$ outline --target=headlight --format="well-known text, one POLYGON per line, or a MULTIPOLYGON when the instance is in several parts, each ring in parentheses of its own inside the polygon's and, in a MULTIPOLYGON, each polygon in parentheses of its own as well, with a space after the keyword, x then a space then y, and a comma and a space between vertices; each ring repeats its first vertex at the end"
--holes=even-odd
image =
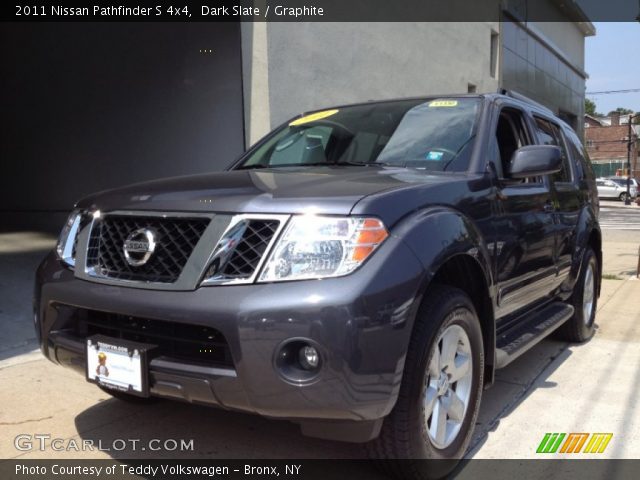
POLYGON ((74 247, 80 227, 81 213, 75 209, 69 216, 60 234, 56 250, 59 258, 68 265, 73 267, 75 264, 75 249, 74 247))
POLYGON ((379 219, 358 217, 328 217, 311 215, 293 217, 272 252, 259 278, 259 282, 266 282, 334 277, 345 275, 357 269, 387 237, 388 233, 384 225, 379 219))

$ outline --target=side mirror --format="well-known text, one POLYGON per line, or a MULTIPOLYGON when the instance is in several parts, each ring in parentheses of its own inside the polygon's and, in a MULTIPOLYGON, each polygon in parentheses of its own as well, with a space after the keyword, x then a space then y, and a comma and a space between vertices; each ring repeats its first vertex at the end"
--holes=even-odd
POLYGON ((509 165, 509 177, 515 179, 520 179, 545 175, 556 173, 560 171, 562 167, 562 153, 559 147, 551 145, 531 145, 522 147, 514 152, 509 165))

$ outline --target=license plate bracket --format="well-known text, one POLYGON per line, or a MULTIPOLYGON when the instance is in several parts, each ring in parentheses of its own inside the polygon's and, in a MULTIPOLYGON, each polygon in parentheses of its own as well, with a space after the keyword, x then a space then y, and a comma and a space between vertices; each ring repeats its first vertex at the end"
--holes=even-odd
POLYGON ((143 397, 149 397, 149 370, 150 352, 154 349, 155 345, 130 341, 125 339, 114 338, 103 335, 94 335, 86 339, 86 380, 112 390, 143 397))

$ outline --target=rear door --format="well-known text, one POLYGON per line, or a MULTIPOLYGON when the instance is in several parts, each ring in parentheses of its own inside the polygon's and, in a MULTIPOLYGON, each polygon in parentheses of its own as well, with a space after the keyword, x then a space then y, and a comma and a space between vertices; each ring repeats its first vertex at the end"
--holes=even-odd
POLYGON ((559 146, 562 152, 562 170, 550 176, 551 185, 554 197, 554 226, 555 234, 554 259, 557 269, 557 286, 569 275, 572 259, 572 255, 576 245, 576 235, 581 203, 581 195, 579 187, 578 169, 574 160, 570 157, 567 142, 561 128, 555 120, 534 115, 534 121, 539 144, 559 146))

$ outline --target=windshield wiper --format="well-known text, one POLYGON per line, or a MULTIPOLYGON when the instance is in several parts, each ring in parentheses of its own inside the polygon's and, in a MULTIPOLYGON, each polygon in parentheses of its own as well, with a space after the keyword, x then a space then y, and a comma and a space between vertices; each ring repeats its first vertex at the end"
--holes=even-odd
POLYGON ((236 170, 245 170, 256 169, 269 168, 265 165, 261 164, 254 164, 252 165, 243 165, 236 168, 236 170))
POLYGON ((358 166, 362 167, 375 166, 383 166, 385 165, 381 163, 371 162, 362 162, 348 161, 345 161, 341 162, 334 163, 331 165, 339 165, 358 166))
POLYGON ((263 164, 245 165, 237 167, 237 170, 260 169, 261 168, 277 168, 296 167, 319 166, 327 166, 327 167, 344 165, 347 166, 366 166, 373 165, 369 163, 355 162, 313 162, 309 163, 299 163, 285 164, 265 165, 263 164))

